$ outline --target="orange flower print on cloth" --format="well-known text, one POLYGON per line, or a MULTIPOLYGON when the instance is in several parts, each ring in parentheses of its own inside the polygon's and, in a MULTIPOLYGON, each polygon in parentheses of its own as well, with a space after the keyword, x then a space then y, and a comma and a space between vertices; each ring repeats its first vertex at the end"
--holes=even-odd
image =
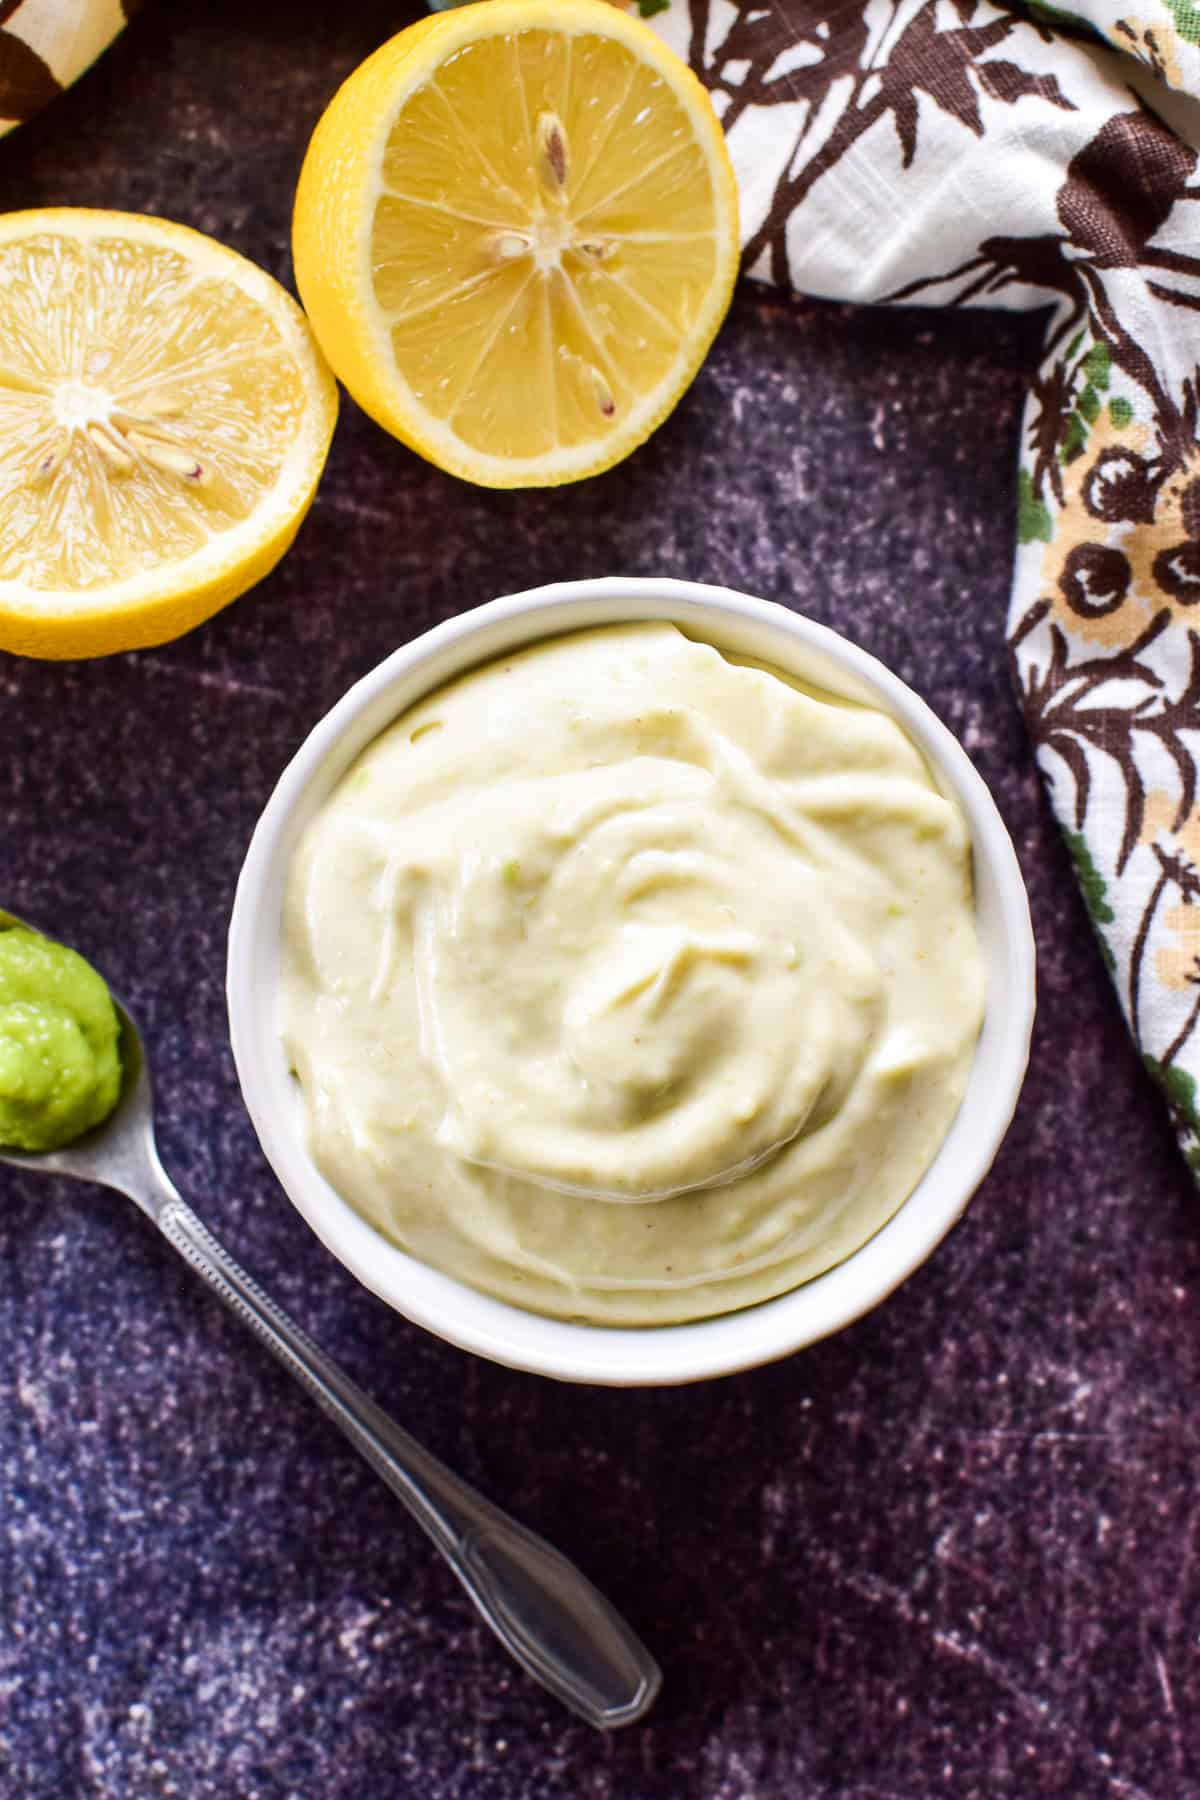
POLYGON ((1186 902, 1166 910, 1165 923, 1172 940, 1155 953, 1155 967, 1158 977, 1169 988, 1180 990, 1192 989, 1200 1000, 1200 907, 1186 902))
MULTIPOLYGON (((1060 626, 1084 642, 1116 649, 1135 641, 1163 602, 1151 578, 1148 582, 1147 556, 1138 544, 1155 515, 1157 497, 1146 452, 1149 434, 1145 426, 1120 412, 1115 420, 1106 406, 1095 420, 1086 447, 1061 471, 1059 485, 1061 500, 1058 528, 1050 533, 1042 558, 1040 585, 1060 626)), ((1080 361, 1097 354, 1093 346, 1080 361)))
POLYGON ((1088 435, 1087 445, 1062 471, 1062 506, 1042 559, 1041 587, 1060 626, 1083 642, 1118 650, 1133 644, 1164 607, 1179 623, 1200 622, 1200 569, 1200 453, 1185 449, 1179 466, 1162 477, 1145 425, 1104 408, 1088 435))
POLYGON ((1200 750, 1200 168, 1193 101, 1200 98, 1200 5, 1194 0, 1070 0, 1068 7, 1003 8, 986 0, 775 0, 771 6, 733 6, 717 0, 651 0, 654 24, 710 87, 739 181, 746 265, 751 275, 838 300, 1046 311, 1044 354, 1027 403, 1019 469, 1014 471, 1016 548, 1008 631, 1013 669, 1043 775, 1078 871, 1082 893, 1138 1045, 1171 1106, 1186 1154, 1200 1164, 1200 979, 1200 885, 1197 760, 1200 750))
POLYGON ((1143 62, 1159 82, 1171 88, 1187 91, 1188 74, 1183 63, 1190 61, 1192 78, 1200 79, 1200 68, 1186 54, 1200 36, 1193 22, 1186 37, 1181 27, 1181 15, 1191 7, 1191 0, 1183 0, 1170 8, 1175 30, 1163 32, 1161 11, 1157 9, 1150 15, 1133 15, 1118 7, 1093 6, 1088 10, 1093 23, 1098 26, 1106 15, 1105 32, 1123 52, 1143 62))

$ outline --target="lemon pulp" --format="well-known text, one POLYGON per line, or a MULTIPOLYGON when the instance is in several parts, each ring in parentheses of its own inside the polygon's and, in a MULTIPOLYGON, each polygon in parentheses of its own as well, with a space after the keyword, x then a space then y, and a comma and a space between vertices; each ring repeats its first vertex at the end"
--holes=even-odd
POLYGON ((46 234, 0 250, 0 576, 42 588, 88 589, 188 555, 212 535, 244 520, 276 479, 303 409, 304 394, 279 333, 265 314, 227 281, 196 282, 194 269, 177 253, 111 239, 75 241, 46 234))
POLYGON ((146 217, 62 210, 0 218, 0 647, 37 655, 82 656, 163 640, 203 618, 266 573, 290 541, 314 492, 336 416, 336 390, 297 306, 275 282, 235 253, 183 227, 146 217))
POLYGON ((704 155, 685 113, 658 73, 610 38, 556 34, 542 30, 489 38, 458 51, 410 99, 388 141, 371 241, 373 285, 397 365, 425 410, 473 448, 512 458, 533 457, 591 442, 633 411, 670 373, 703 308, 719 259, 704 155), (473 93, 494 95, 485 123, 470 119, 473 93), (493 380, 476 379, 489 361, 493 380))

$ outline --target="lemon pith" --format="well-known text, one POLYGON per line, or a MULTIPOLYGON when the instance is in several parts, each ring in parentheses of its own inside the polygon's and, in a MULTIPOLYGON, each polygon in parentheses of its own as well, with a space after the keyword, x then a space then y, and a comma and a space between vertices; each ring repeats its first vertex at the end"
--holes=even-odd
POLYGON ((0 223, 0 649, 53 659, 89 656, 165 641, 207 617, 264 576, 290 544, 316 489, 336 417, 336 388, 298 306, 269 276, 234 252, 185 227, 150 217, 69 208, 9 214, 0 223))
POLYGON ((648 27, 598 0, 493 0, 421 21, 383 46, 340 89, 315 130, 297 188, 293 235, 297 285, 328 361, 360 404, 394 435, 443 468, 487 486, 547 485, 596 473, 628 455, 669 413, 697 370, 729 303, 738 262, 736 190, 719 123, 701 84, 648 27))

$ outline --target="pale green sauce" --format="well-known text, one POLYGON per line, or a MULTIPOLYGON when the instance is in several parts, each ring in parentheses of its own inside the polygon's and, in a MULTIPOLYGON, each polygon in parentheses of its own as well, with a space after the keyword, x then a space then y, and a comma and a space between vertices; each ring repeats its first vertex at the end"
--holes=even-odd
POLYGON ((898 1209, 934 1158, 962 1100, 984 999, 966 822, 896 722, 881 712, 730 660, 663 623, 603 628, 540 644, 477 670, 431 695, 380 736, 309 827, 290 871, 284 941, 284 1037, 304 1097, 313 1156, 332 1185, 385 1235, 417 1257, 506 1300, 549 1314, 634 1326, 702 1318, 782 1293, 850 1256, 898 1209))
POLYGON ((115 1107, 120 1091, 119 1021, 107 986, 98 973, 77 953, 22 926, 0 929, 0 1146, 34 1152, 51 1150, 71 1142, 101 1122, 115 1107))

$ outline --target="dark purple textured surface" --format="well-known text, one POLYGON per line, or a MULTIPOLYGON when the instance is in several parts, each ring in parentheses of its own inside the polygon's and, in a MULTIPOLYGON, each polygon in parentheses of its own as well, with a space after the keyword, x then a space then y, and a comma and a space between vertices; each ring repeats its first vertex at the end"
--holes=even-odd
MULTIPOLYGON (((132 1003, 152 1043, 166 1165, 230 1247, 373 1394, 462 1470, 582 1562, 661 1654, 667 1686, 648 1724, 602 1741, 513 1670, 398 1506, 252 1341, 121 1200, 0 1170, 0 1790, 6 1796, 274 1800, 792 1800, 1200 1794, 1200 1578, 1196 1560, 1200 1259, 1197 1202, 1125 1035, 1033 771, 1007 681, 1003 641, 1019 402, 1039 339, 1035 320, 872 314, 788 303, 746 286, 694 391, 648 447, 605 479, 541 496, 478 493, 424 467, 346 405, 317 505, 287 562, 254 594, 176 646, 87 665, 48 667, 0 657, 0 898, 82 947, 132 1003), (321 711, 389 649, 450 612, 546 578, 639 570, 721 581, 786 601, 842 629, 910 679, 969 745, 1011 825, 1029 884, 1041 954, 1041 1012, 1027 1093, 997 1166, 959 1229, 886 1306, 837 1338, 771 1369, 690 1389, 626 1394, 556 1387, 458 1354, 387 1312, 319 1249, 270 1178, 236 1094, 221 992, 225 926, 247 836, 279 770, 321 711)), ((161 211, 219 235, 286 278, 289 196, 308 131, 337 81, 411 9, 225 1, 148 7, 92 75, 0 151, 0 208, 68 202, 161 211)))

